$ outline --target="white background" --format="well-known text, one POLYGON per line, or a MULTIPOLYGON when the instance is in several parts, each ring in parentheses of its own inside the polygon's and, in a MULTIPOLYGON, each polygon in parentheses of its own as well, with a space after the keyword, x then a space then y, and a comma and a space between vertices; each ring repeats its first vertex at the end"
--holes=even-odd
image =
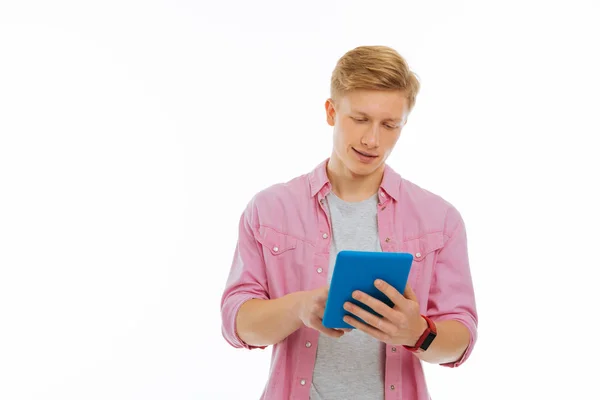
POLYGON ((422 80, 422 92, 389 164, 408 179, 444 197, 458 208, 467 223, 471 264, 480 317, 479 340, 471 359, 457 370, 426 365, 428 385, 434 399, 594 398, 598 368, 598 326, 599 216, 598 175, 599 7, 596 1, 413 1, 246 2, 186 1, 1 1, 0 5, 0 398, 4 400, 39 399, 258 399, 268 375, 270 351, 231 350, 221 337, 219 303, 232 258, 240 212, 257 191, 309 171, 331 153, 331 129, 325 122, 324 103, 328 95, 330 75, 338 58, 354 47, 367 44, 384 44, 399 50, 422 80))

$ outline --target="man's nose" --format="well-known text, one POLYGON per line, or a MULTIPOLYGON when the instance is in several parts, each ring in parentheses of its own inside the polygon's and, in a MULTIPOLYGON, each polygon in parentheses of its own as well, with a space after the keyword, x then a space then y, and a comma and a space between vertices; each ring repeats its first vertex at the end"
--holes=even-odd
POLYGON ((380 135, 378 126, 375 126, 367 131, 365 134, 363 138, 363 143, 368 146, 371 147, 378 147, 379 145, 379 135, 380 135))

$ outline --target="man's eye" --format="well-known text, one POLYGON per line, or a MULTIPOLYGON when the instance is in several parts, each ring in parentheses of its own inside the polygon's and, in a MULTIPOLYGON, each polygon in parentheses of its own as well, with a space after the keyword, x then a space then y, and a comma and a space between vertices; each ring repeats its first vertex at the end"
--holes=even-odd
POLYGON ((398 127, 394 126, 386 125, 385 124, 386 128, 391 129, 395 129, 398 127))
POLYGON ((365 122, 368 120, 364 119, 358 118, 353 118, 355 121, 360 122, 365 122))

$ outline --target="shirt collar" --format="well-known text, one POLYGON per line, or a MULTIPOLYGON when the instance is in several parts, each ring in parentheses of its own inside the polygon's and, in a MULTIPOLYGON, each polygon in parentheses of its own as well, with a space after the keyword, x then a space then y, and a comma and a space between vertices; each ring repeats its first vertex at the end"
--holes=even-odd
MULTIPOLYGON (((312 171, 309 174, 310 192, 312 198, 319 193, 324 197, 331 191, 331 184, 328 178, 326 169, 329 158, 323 161, 312 171)), ((400 187, 402 179, 400 175, 391 168, 387 163, 385 167, 382 181, 380 187, 385 193, 398 202, 400 195, 400 187)))

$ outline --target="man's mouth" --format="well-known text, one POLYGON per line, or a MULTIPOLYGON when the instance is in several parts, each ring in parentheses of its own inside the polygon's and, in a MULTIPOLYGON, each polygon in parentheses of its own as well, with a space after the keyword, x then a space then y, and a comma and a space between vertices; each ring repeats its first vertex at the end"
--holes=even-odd
POLYGON ((362 155, 367 157, 371 157, 374 158, 378 156, 376 155, 375 155, 361 151, 357 150, 358 149, 353 148, 354 151, 362 155))

